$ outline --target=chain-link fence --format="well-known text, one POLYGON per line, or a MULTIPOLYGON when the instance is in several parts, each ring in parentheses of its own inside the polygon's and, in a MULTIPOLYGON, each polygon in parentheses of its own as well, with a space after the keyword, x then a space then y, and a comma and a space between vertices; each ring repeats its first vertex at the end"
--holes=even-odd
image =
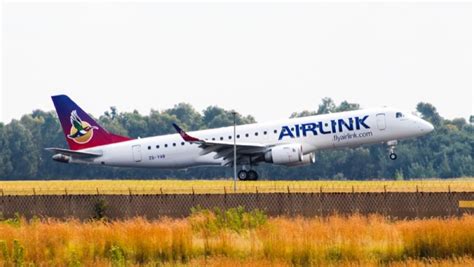
POLYGON ((165 216, 177 218, 189 215, 192 207, 215 208, 227 209, 232 207, 243 206, 248 209, 260 209, 270 216, 324 216, 336 213, 341 214, 349 214, 354 213, 367 214, 376 213, 392 217, 405 218, 440 216, 459 216, 474 209, 474 192, 409 192, 321 193, 317 192, 305 193, 255 193, 213 194, 152 194, 104 195, 100 194, 92 195, 47 195, 13 196, 0 196, 0 212, 5 217, 10 217, 18 213, 29 218, 33 216, 46 217, 67 218, 72 217, 84 220, 89 218, 105 216, 112 219, 119 219, 140 216, 152 219, 165 216))
MULTIPOLYGON (((232 182, 227 180, 205 181, 136 181, 104 180, 100 181, 42 181, 0 182, 0 196, 25 195, 118 195, 168 194, 230 194, 234 192, 234 186, 232 182)), ((414 181, 259 181, 255 182, 249 181, 237 183, 237 193, 356 193, 421 192, 474 192, 474 180, 433 180, 421 181, 414 181)))

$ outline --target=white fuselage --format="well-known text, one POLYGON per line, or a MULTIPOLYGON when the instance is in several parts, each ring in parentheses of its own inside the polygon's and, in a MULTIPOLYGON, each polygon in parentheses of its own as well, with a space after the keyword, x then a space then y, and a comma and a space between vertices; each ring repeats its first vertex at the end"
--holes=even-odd
MULTIPOLYGON (((303 154, 313 153, 318 150, 325 149, 352 147, 368 144, 380 143, 420 136, 429 133, 433 128, 431 124, 411 114, 401 113, 397 110, 389 108, 379 108, 328 114, 283 120, 272 122, 236 126, 236 143, 255 144, 274 146, 276 145, 296 143, 302 146, 303 154)), ((202 148, 196 143, 185 142, 179 134, 171 134, 162 136, 143 138, 81 150, 85 152, 101 153, 102 156, 87 160, 73 159, 72 162, 101 164, 112 166, 143 167, 174 168, 183 168, 206 165, 223 165, 224 159, 216 157, 216 152, 204 153, 202 148)), ((204 140, 234 143, 234 126, 190 132, 188 134, 204 140)))

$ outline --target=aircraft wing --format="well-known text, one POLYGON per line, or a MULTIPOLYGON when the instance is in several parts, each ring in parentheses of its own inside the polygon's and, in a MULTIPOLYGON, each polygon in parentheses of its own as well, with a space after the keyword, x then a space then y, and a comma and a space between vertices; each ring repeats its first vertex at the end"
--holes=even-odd
MULTIPOLYGON (((215 159, 222 158, 224 161, 223 165, 230 165, 234 159, 233 155, 234 151, 234 143, 232 142, 203 140, 189 135, 177 125, 173 123, 174 127, 184 140, 185 141, 198 144, 202 149, 201 155, 205 155, 212 152, 216 152, 215 159)), ((240 143, 240 142, 236 144, 236 148, 237 162, 246 161, 256 162, 259 158, 264 156, 264 153, 270 149, 273 145, 269 145, 254 143, 240 143)))
POLYGON ((61 154, 74 157, 75 158, 91 158, 98 157, 102 156, 102 153, 86 152, 84 152, 72 150, 60 148, 45 148, 46 150, 51 151, 55 153, 61 154))

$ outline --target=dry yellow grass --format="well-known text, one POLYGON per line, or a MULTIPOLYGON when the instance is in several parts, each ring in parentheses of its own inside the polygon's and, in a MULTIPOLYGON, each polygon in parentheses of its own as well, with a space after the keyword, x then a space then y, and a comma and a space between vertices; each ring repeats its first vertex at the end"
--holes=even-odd
MULTIPOLYGON (((233 193, 233 183, 231 178, 225 180, 64 180, 42 181, 0 181, 0 195, 10 195, 57 194, 61 195, 68 194, 151 194, 204 193, 233 193)), ((406 181, 252 181, 238 182, 238 193, 271 192, 385 192, 414 192, 418 191, 427 192, 434 192, 461 191, 474 192, 474 178, 464 178, 462 179, 452 179, 444 180, 434 179, 406 181)))
POLYGON ((0 265, 73 266, 135 266, 142 265, 153 266, 163 264, 169 266, 227 266, 231 265, 254 266, 270 265, 277 266, 376 266, 380 265, 395 266, 423 266, 427 264, 439 266, 474 266, 474 216, 466 216, 459 218, 395 221, 379 216, 366 216, 354 215, 349 217, 335 216, 324 218, 277 218, 269 219, 262 224, 234 229, 224 226, 213 228, 206 227, 215 223, 216 214, 202 212, 185 219, 164 219, 153 221, 138 218, 122 221, 99 221, 81 222, 76 220, 62 221, 48 219, 27 221, 23 219, 3 221, 0 225, 0 265))

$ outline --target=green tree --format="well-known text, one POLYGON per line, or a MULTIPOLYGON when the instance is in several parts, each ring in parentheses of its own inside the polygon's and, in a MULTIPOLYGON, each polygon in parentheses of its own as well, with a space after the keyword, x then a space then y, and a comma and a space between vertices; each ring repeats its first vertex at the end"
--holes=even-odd
POLYGON ((322 103, 318 106, 317 114, 323 114, 332 113, 336 111, 336 106, 334 102, 331 98, 327 97, 326 97, 322 99, 322 103))
POLYGON ((3 123, 0 123, 0 152, 1 150, 0 157, 0 177, 7 177, 11 172, 13 168, 11 161, 11 153, 8 146, 8 141, 6 135, 5 127, 3 123))
POLYGON ((340 105, 335 108, 336 113, 337 112, 350 111, 354 110, 358 110, 360 109, 360 105, 359 104, 351 103, 348 102, 344 100, 344 101, 339 104, 340 105))
POLYGON ((304 111, 297 113, 299 112, 294 112, 290 115, 290 119, 291 118, 305 117, 312 116, 316 115, 318 114, 314 111, 312 111, 304 110, 304 111))
POLYGON ((172 108, 165 111, 163 112, 173 116, 174 116, 183 124, 187 126, 188 130, 198 130, 200 129, 202 125, 202 121, 201 114, 198 113, 190 104, 184 103, 179 103, 172 108))
POLYGON ((11 153, 11 162, 12 170, 7 174, 8 178, 29 178, 34 177, 38 170, 39 152, 31 134, 26 127, 16 120, 13 120, 12 122, 5 126, 5 132, 8 148, 11 153))
POLYGON ((148 132, 148 126, 146 117, 142 116, 137 110, 132 111, 134 112, 121 113, 120 116, 120 122, 123 128, 124 127, 127 131, 129 136, 133 138, 143 137, 147 137, 146 136, 148 132))
MULTIPOLYGON (((468 123, 463 119, 444 120, 436 111, 435 107, 428 103, 420 103, 416 108, 424 118, 439 123, 435 131, 425 136, 401 141, 396 150, 399 156, 396 161, 388 160, 387 146, 381 145, 365 146, 353 149, 330 150, 316 151, 316 164, 295 168, 263 164, 258 166, 262 178, 273 179, 377 179, 381 178, 394 179, 402 176, 406 179, 428 177, 440 177, 445 178, 465 176, 474 176, 474 125, 468 123)), ((185 179, 194 178, 199 179, 203 178, 228 177, 232 175, 232 168, 191 168, 187 170, 179 170, 116 168, 89 165, 63 164, 52 161, 50 152, 43 149, 47 147, 68 147, 55 112, 47 112, 36 110, 24 116, 18 121, 13 121, 6 125, 0 124, 0 176, 4 179, 24 178, 29 179, 40 179, 59 178, 64 179, 97 178, 159 178, 176 177, 185 179)), ((143 137, 175 133, 171 123, 175 122, 188 131, 197 127, 206 129, 233 125, 233 112, 216 106, 210 106, 201 113, 195 112, 193 107, 178 103, 173 109, 162 111, 153 110, 147 115, 141 115, 138 111, 121 113, 113 106, 99 118, 99 122, 108 130, 117 134, 143 137), (185 114, 189 110, 192 116, 185 114)), ((319 112, 324 113, 358 109, 360 105, 344 101, 337 105, 329 98, 324 98, 316 111, 305 111, 298 113, 293 113, 292 117, 313 115, 319 112)), ((236 115, 237 124, 246 124, 255 122, 253 116, 236 115)))
MULTIPOLYGON (((203 112, 203 124, 204 128, 213 128, 224 127, 233 125, 233 111, 228 111, 216 106, 208 106, 203 112)), ((245 116, 245 117, 238 113, 236 113, 236 124, 239 125, 246 124, 255 123, 255 119, 251 116, 245 116)))
POLYGON ((99 123, 107 130, 112 133, 124 136, 128 136, 128 131, 124 128, 123 121, 123 114, 119 113, 116 107, 110 107, 110 111, 106 111, 103 115, 99 117, 99 123))
POLYGON ((467 123, 465 119, 463 118, 456 118, 452 120, 445 120, 444 123, 446 124, 455 126, 458 129, 456 130, 461 130, 467 123))
POLYGON ((442 118, 439 114, 436 109, 432 104, 428 103, 421 102, 417 104, 417 111, 421 113, 423 119, 430 121, 435 127, 441 125, 442 123, 442 118))
POLYGON ((153 109, 147 119, 149 132, 148 133, 149 136, 162 135, 167 134, 176 133, 176 131, 171 124, 177 123, 182 127, 188 131, 188 125, 183 123, 174 115, 167 113, 161 113, 153 109))

